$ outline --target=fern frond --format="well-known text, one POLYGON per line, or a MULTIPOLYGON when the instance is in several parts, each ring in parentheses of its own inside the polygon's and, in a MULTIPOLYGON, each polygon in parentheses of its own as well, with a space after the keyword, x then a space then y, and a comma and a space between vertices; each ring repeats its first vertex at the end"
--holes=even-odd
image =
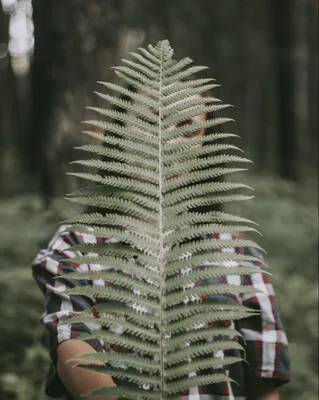
MULTIPOLYGON (((179 292, 171 294, 167 294, 165 298, 165 303, 164 303, 166 307, 171 307, 181 303, 190 301, 195 302, 200 301, 203 296, 208 296, 220 294, 254 294, 258 291, 251 286, 247 285, 243 286, 232 285, 228 284, 211 284, 198 287, 192 287, 188 289, 187 293, 183 292, 179 292)), ((230 272, 231 275, 231 269, 230 272)))
POLYGON ((211 193, 218 192, 224 192, 230 190, 240 189, 243 188, 253 190, 252 188, 247 185, 239 183, 233 182, 212 182, 209 183, 193 185, 187 188, 178 188, 178 190, 170 192, 166 195, 166 199, 168 203, 179 202, 183 200, 188 200, 192 198, 192 192, 193 190, 197 192, 199 196, 207 195, 211 193))
MULTIPOLYGON (((115 272, 111 272, 106 270, 107 271, 91 271, 90 277, 89 279, 97 280, 98 279, 103 279, 108 282, 121 287, 125 289, 135 290, 142 294, 140 296, 148 296, 152 298, 156 298, 158 291, 156 286, 145 283, 139 279, 133 279, 132 275, 129 276, 121 274, 115 272)), ((72 279, 79 280, 83 280, 82 273, 77 273, 79 274, 74 273, 72 277, 70 273, 70 277, 72 279)), ((144 270, 144 274, 142 275, 147 275, 147 271, 144 270)), ((89 274, 86 275, 88 278, 89 274)))
POLYGON ((131 103, 116 96, 111 96, 103 93, 97 92, 95 92, 99 97, 109 102, 110 103, 119 107, 127 109, 129 112, 136 116, 140 118, 144 118, 149 121, 147 122, 153 123, 157 121, 157 118, 155 114, 146 107, 145 106, 141 107, 141 106, 135 103, 131 103))
POLYGON ((107 162, 100 160, 93 159, 91 160, 77 160, 70 163, 73 164, 77 164, 90 167, 95 168, 102 170, 110 171, 126 175, 131 178, 135 178, 141 180, 147 180, 153 182, 157 180, 157 175, 155 171, 145 170, 145 168, 130 166, 126 165, 124 169, 123 163, 107 162))
POLYGON ((157 101, 153 100, 149 98, 151 97, 142 95, 140 92, 136 92, 128 89, 125 87, 108 82, 99 81, 96 83, 98 83, 112 90, 117 92, 122 95, 126 95, 127 96, 133 100, 137 101, 148 107, 152 107, 153 109, 157 109, 157 101))
MULTIPOLYGON (((121 364, 125 363, 127 367, 139 370, 144 369, 152 373, 160 372, 159 363, 154 360, 150 364, 150 358, 144 357, 139 357, 135 355, 131 355, 127 353, 119 353, 121 352, 113 353, 110 352, 106 353, 102 353, 97 352, 93 353, 88 353, 80 354, 69 361, 99 361, 105 363, 112 363, 121 364)), ((97 371, 103 372, 104 366, 100 365, 95 365, 97 371)), ((93 365, 91 363, 92 368, 89 369, 93 369, 93 365)))
POLYGON ((242 361, 242 359, 238 357, 226 357, 222 359, 214 358, 206 360, 206 359, 198 361, 193 361, 190 363, 186 363, 180 366, 168 369, 166 375, 168 380, 172 380, 193 372, 196 372, 208 369, 219 368, 238 362, 242 361))
POLYGON ((127 67, 123 66, 119 66, 121 67, 113 67, 113 69, 129 77, 130 79, 134 79, 139 81, 144 84, 156 90, 160 89, 159 88, 159 83, 156 81, 158 80, 150 79, 144 74, 127 67))
POLYGON ((228 341, 218 341, 204 344, 196 345, 192 345, 184 349, 180 350, 178 354, 172 353, 167 354, 165 358, 165 362, 169 365, 177 364, 178 363, 187 361, 191 358, 196 357, 203 355, 210 354, 215 351, 222 349, 228 350, 233 349, 244 350, 242 345, 234 341, 230 340, 228 341))
POLYGON ((90 395, 152 400, 172 399, 180 396, 184 389, 221 382, 232 382, 224 372, 226 366, 240 361, 244 347, 237 340, 244 340, 236 329, 226 327, 225 321, 235 321, 257 313, 237 302, 239 295, 260 293, 256 288, 242 284, 241 276, 266 273, 261 267, 266 264, 257 256, 262 249, 254 242, 232 233, 258 232, 254 222, 236 215, 214 211, 199 212, 197 207, 212 207, 216 204, 247 200, 253 197, 238 193, 242 189, 253 189, 240 182, 219 181, 227 175, 245 170, 228 164, 251 162, 247 158, 232 154, 242 150, 232 144, 220 142, 238 136, 232 133, 216 133, 188 138, 189 135, 233 121, 230 117, 218 117, 218 111, 230 107, 213 96, 202 97, 202 93, 220 86, 208 78, 192 79, 192 75, 207 68, 203 66, 194 66, 189 58, 177 61, 172 58, 173 51, 167 40, 132 53, 132 60, 124 60, 122 65, 113 69, 121 84, 99 82, 107 93, 95 92, 101 99, 121 109, 88 107, 100 117, 85 122, 95 128, 104 129, 104 134, 93 131, 82 132, 100 142, 79 147, 83 151, 90 152, 92 159, 75 160, 75 164, 95 169, 92 173, 76 172, 69 174, 97 184, 68 195, 67 199, 73 203, 100 208, 100 212, 84 213, 67 220, 65 229, 82 234, 81 243, 68 248, 73 257, 61 261, 82 266, 78 271, 66 274, 62 278, 79 284, 65 291, 66 296, 87 296, 94 299, 99 312, 89 309, 69 319, 68 324, 86 323, 95 329, 79 336, 80 340, 96 338, 107 344, 120 346, 120 353, 109 352, 80 355, 75 359, 88 362, 81 367, 100 372, 131 382, 133 387, 109 387, 92 391, 90 395), (215 351, 228 351, 232 354, 222 359, 215 357, 215 351), (237 254, 237 248, 251 248, 251 254, 237 254), (192 120, 202 114, 214 113, 213 118, 192 120), (238 285, 230 284, 234 275, 239 278, 238 285), (93 283, 82 287, 83 280, 93 283), (106 365, 96 365, 97 360, 106 365))
POLYGON ((72 192, 67 194, 68 198, 77 197, 86 195, 87 196, 93 196, 98 195, 105 196, 112 195, 115 193, 123 192, 123 190, 118 188, 114 188, 116 189, 102 185, 91 185, 93 186, 89 186, 75 190, 72 192))
MULTIPOLYGON (((84 368, 86 369, 104 373, 108 375, 112 375, 113 377, 123 379, 127 379, 128 381, 136 384, 142 386, 143 384, 153 388, 158 388, 160 384, 159 381, 158 376, 154 375, 153 376, 149 374, 148 370, 145 370, 143 375, 139 372, 124 371, 120 369, 107 367, 99 368, 93 366, 89 366, 84 368)), ((83 366, 80 367, 83 368, 83 366)))
POLYGON ((128 291, 116 289, 110 287, 92 286, 82 286, 68 289, 65 292, 65 294, 70 295, 74 295, 87 296, 97 298, 101 298, 110 300, 119 301, 131 305, 137 303, 148 308, 153 311, 159 310, 158 302, 153 300, 147 299, 143 296, 139 296, 132 294, 128 291))
MULTIPOLYGON (((140 47, 141 48, 138 48, 145 57, 145 58, 150 60, 150 61, 156 65, 160 66, 161 64, 161 60, 156 56, 155 56, 149 52, 149 51, 145 49, 140 47)), ((159 71, 160 73, 160 69, 159 67, 159 71)))
POLYGON ((119 71, 115 71, 115 75, 121 80, 125 82, 135 88, 143 95, 147 95, 153 100, 158 98, 158 91, 155 90, 133 79, 128 77, 128 76, 123 73, 119 71))
MULTIPOLYGON (((229 273, 229 267, 220 267, 208 268, 204 268, 206 269, 193 271, 190 276, 182 276, 174 277, 168 280, 167 284, 165 289, 167 293, 171 292, 171 291, 183 288, 188 285, 193 284, 195 287, 195 283, 203 280, 207 280, 223 276, 227 276, 229 273)), ((260 268, 251 266, 252 267, 231 267, 231 275, 248 275, 260 272, 260 268)))
POLYGON ((158 245, 158 239, 144 233, 113 228, 109 228, 97 227, 92 230, 91 231, 87 225, 78 224, 74 224, 74 227, 77 232, 88 234, 98 238, 104 238, 115 237, 120 240, 124 243, 128 243, 135 247, 144 246, 151 250, 157 251, 158 245))
POLYGON ((208 145, 203 148, 193 147, 195 148, 190 148, 185 154, 181 154, 181 153, 177 151, 169 154, 164 158, 163 163, 168 164, 174 162, 185 162, 191 159, 197 158, 197 157, 212 153, 224 151, 231 150, 241 151, 237 146, 225 144, 214 144, 212 145, 208 145))
POLYGON ((249 255, 237 254, 234 252, 225 252, 207 251, 203 254, 182 257, 180 260, 176 261, 169 262, 166 271, 168 276, 176 273, 182 268, 190 268, 194 266, 203 265, 219 265, 222 263, 238 263, 242 264, 249 263, 265 264, 258 258, 249 255))
POLYGON ((117 162, 126 163, 130 163, 135 166, 144 167, 144 169, 156 170, 156 165, 154 161, 150 159, 146 159, 136 154, 129 156, 122 151, 112 149, 106 150, 106 148, 102 146, 98 145, 85 145, 77 147, 77 149, 94 153, 98 155, 105 156, 115 159, 117 162))
POLYGON ((92 333, 84 333, 79 336, 79 340, 101 339, 112 345, 117 345, 122 347, 128 350, 133 350, 137 351, 141 354, 154 357, 159 355, 159 350, 158 345, 142 340, 134 339, 127 335, 114 334, 107 331, 99 330, 93 330, 92 333))
POLYGON ((202 83, 202 80, 198 80, 194 79, 186 82, 181 82, 175 86, 171 85, 167 86, 163 88, 162 92, 165 97, 162 102, 164 107, 181 100, 206 92, 220 86, 216 84, 208 84, 202 83))
POLYGON ((152 223, 156 223, 156 218, 154 217, 154 213, 150 212, 147 208, 134 204, 135 203, 127 200, 115 197, 95 196, 83 196, 81 197, 67 197, 67 201, 68 200, 75 203, 80 204, 90 205, 94 207, 98 207, 110 210, 124 212, 130 209, 130 216, 152 223))
POLYGON ((170 339, 167 347, 168 351, 172 351, 181 347, 185 347, 192 343, 209 339, 209 340, 213 340, 216 338, 225 337, 232 338, 237 336, 239 337, 243 336, 239 332, 234 329, 226 328, 215 328, 208 327, 210 328, 202 328, 197 330, 193 332, 188 332, 172 336, 170 339))
POLYGON ((96 182, 112 186, 117 187, 130 191, 135 191, 143 193, 147 195, 153 195, 155 198, 157 194, 156 185, 148 183, 144 183, 140 182, 136 186, 136 181, 129 179, 112 177, 108 176, 102 176, 97 174, 81 173, 67 173, 70 175, 85 179, 94 182, 96 182))
POLYGON ((243 225, 229 225, 227 226, 219 224, 204 224, 200 227, 191 227, 186 230, 176 232, 170 231, 167 237, 166 245, 174 244, 183 242, 183 241, 197 238, 201 235, 210 235, 218 233, 218 234, 223 233, 228 233, 230 234, 234 232, 251 232, 260 233, 254 228, 243 225))
POLYGON ((106 255, 110 257, 120 257, 124 259, 124 261, 136 258, 136 257, 143 263, 145 262, 149 266, 153 265, 156 271, 159 264, 158 258, 153 255, 149 255, 145 253, 139 251, 126 245, 117 243, 111 243, 107 244, 103 243, 93 244, 89 242, 87 243, 79 244, 71 246, 69 250, 75 252, 79 251, 85 254, 93 254, 106 255))
MULTIPOLYGON (((169 325, 169 329, 167 332, 172 335, 181 333, 186 332, 191 328, 198 326, 204 326, 208 323, 215 322, 224 321, 226 318, 236 320, 248 317, 252 315, 249 311, 245 310, 237 310, 235 311, 224 310, 220 311, 216 311, 206 314, 196 314, 190 317, 188 317, 183 321, 174 322, 169 325), (185 325, 187 322, 187 328, 185 325)), ((191 334, 196 337, 196 330, 191 334)))
MULTIPOLYGON (((195 66, 182 70, 176 71, 173 73, 168 70, 164 77, 163 76, 162 83, 164 85, 168 85, 173 82, 180 80, 182 80, 195 74, 208 68, 207 66, 195 66)), ((174 68, 177 65, 175 64, 174 68)))
POLYGON ((137 63, 133 61, 124 59, 122 59, 122 62, 130 66, 131 67, 136 69, 145 75, 149 78, 154 79, 158 79, 158 73, 154 71, 152 67, 142 65, 141 63, 137 63))
MULTIPOLYGON (((237 194, 230 194, 232 195, 214 196, 209 196, 209 195, 188 200, 179 202, 171 206, 167 206, 167 215, 174 215, 182 213, 187 211, 196 207, 205 206, 210 206, 216 204, 226 204, 224 203, 243 201, 251 200, 255 196, 248 196, 237 194)), ((247 231, 251 230, 250 227, 247 231)), ((216 232, 210 232, 213 233, 218 233, 216 232)), ((242 232, 246 230, 241 230, 242 232)))
MULTIPOLYGON (((178 150, 183 151, 188 150, 196 146, 202 145, 208 142, 212 142, 217 140, 221 140, 226 138, 239 137, 239 136, 234 134, 228 133, 218 133, 216 134, 212 134, 205 136, 188 137, 186 141, 179 141, 177 142, 169 141, 163 145, 166 153, 169 154, 178 150)), ((192 133, 196 132, 201 129, 208 127, 205 125, 207 121, 209 123, 210 120, 194 124, 188 125, 184 127, 174 129, 173 132, 176 132, 177 136, 183 136, 192 133)), ((193 160, 198 167, 198 160, 193 160)), ((252 161, 246 158, 247 162, 251 162, 252 161)))
POLYGON ((172 383, 167 383, 167 393, 172 394, 177 393, 193 387, 199 386, 203 386, 215 383, 222 382, 232 382, 233 380, 225 375, 216 373, 211 375, 202 375, 194 377, 190 377, 176 381, 172 383))
POLYGON ((199 239, 191 243, 187 243, 180 245, 174 247, 167 258, 168 262, 172 261, 184 254, 189 252, 194 253, 212 249, 228 249, 243 248, 247 247, 256 248, 263 251, 261 247, 251 240, 243 239, 222 239, 208 238, 208 239, 204 237, 203 239, 199 239))
POLYGON ((192 64, 193 61, 188 57, 185 58, 179 61, 175 62, 175 64, 163 71, 163 76, 169 76, 178 72, 189 65, 192 64))
POLYGON ((244 223, 257 225, 256 223, 248 219, 234 215, 229 213, 213 211, 214 212, 200 213, 193 213, 185 215, 179 215, 167 221, 167 229, 173 229, 178 227, 202 223, 212 223, 210 222, 225 223, 229 222, 236 223, 244 223))
POLYGON ((197 106, 201 106, 204 104, 206 104, 219 102, 222 101, 214 97, 208 96, 210 97, 198 98, 194 98, 182 100, 183 101, 176 103, 178 104, 173 104, 169 105, 163 109, 163 114, 165 115, 169 115, 172 113, 176 113, 181 111, 186 112, 191 109, 197 106))
POLYGON ((128 216, 112 214, 105 215, 105 216, 99 213, 93 213, 91 214, 84 214, 78 215, 67 220, 63 223, 70 224, 77 224, 75 223, 90 225, 100 225, 117 226, 119 225, 127 229, 133 229, 133 227, 138 228, 138 231, 144 232, 151 235, 154 231, 154 227, 150 224, 143 222, 139 219, 128 216))
MULTIPOLYGON (((68 324, 74 324, 79 322, 77 321, 81 321, 85 323, 90 323, 97 324, 104 328, 116 327, 120 327, 122 333, 129 334, 132 336, 135 336, 139 339, 145 340, 151 342, 159 342, 159 333, 149 327, 143 328, 129 322, 122 318, 111 318, 111 316, 101 317, 97 320, 95 317, 88 315, 84 317, 81 315, 79 316, 73 317, 68 320, 68 324)), ((94 335, 96 331, 101 332, 97 329, 92 331, 92 335, 94 335)))
POLYGON ((97 112, 101 115, 109 117, 131 126, 135 126, 136 127, 150 132, 154 134, 156 134, 156 129, 153 125, 153 124, 146 122, 143 120, 130 114, 128 114, 118 111, 108 109, 104 109, 95 107, 86 107, 89 109, 97 112))
MULTIPOLYGON (((126 151, 139 154, 139 153, 143 153, 139 147, 139 143, 138 145, 135 141, 129 140, 125 140, 117 139, 111 136, 104 136, 98 133, 89 131, 82 131, 82 133, 84 133, 92 137, 94 137, 111 146, 116 145, 126 151)), ((149 157, 153 158, 154 159, 156 158, 156 154, 153 148, 149 146, 148 150, 149 152, 149 157)), ((100 149, 101 146, 97 145, 95 146, 99 146, 95 148, 100 149)))
MULTIPOLYGON (((170 178, 165 182, 165 189, 169 191, 170 190, 175 190, 186 185, 200 183, 204 180, 211 178, 215 178, 220 176, 224 176, 229 174, 233 174, 233 173, 246 171, 248 169, 238 168, 211 168, 213 169, 208 169, 197 171, 193 171, 186 176, 185 175, 176 177, 170 178)), ((136 171, 129 171, 133 177, 135 172, 136 171)), ((92 162, 90 166, 93 166, 92 162)), ((149 175, 146 176, 149 178, 149 175)), ((81 164, 84 165, 86 164, 81 164)))
MULTIPOLYGON (((85 257, 74 257, 73 262, 78 262, 79 260, 81 265, 86 264, 92 263, 107 267, 109 269, 114 269, 129 274, 133 275, 140 277, 147 276, 147 278, 155 284, 158 284, 159 278, 157 274, 151 271, 145 271, 145 267, 138 266, 132 265, 133 264, 128 262, 126 263, 124 262, 120 263, 119 261, 111 263, 107 261, 112 259, 111 257, 105 258, 101 257, 97 258, 85 257)), ((102 279, 106 281, 116 283, 117 279, 117 276, 113 276, 108 270, 100 270, 96 271, 78 272, 70 273, 68 276, 69 279, 80 280, 98 280, 102 279)), ((137 285, 133 285, 133 280, 131 286, 135 288, 139 286, 142 289, 146 290, 149 287, 146 287, 137 283, 137 285)), ((54 279, 61 279, 61 276, 58 276, 54 279)), ((131 287, 130 282, 125 283, 131 287)), ((123 287, 125 284, 123 281, 123 287)), ((152 293, 155 293, 154 289, 152 293)), ((69 261, 70 259, 65 260, 69 261)))
MULTIPOLYGON (((93 200, 101 201, 110 202, 111 205, 118 203, 124 203, 123 207, 128 204, 134 207, 134 205, 140 206, 146 209, 142 208, 146 213, 150 210, 158 211, 158 202, 152 197, 132 192, 128 192, 122 189, 118 188, 112 188, 108 186, 97 185, 89 187, 82 191, 75 191, 72 195, 68 195, 70 199, 77 198, 82 199, 86 197, 88 201, 95 201, 93 200)), ((101 205, 102 209, 103 207, 102 203, 101 205)))
MULTIPOLYGON (((216 112, 226 108, 231 107, 231 105, 225 104, 220 104, 216 105, 200 105, 196 107, 191 107, 179 112, 174 115, 170 115, 172 110, 169 110, 169 114, 166 118, 163 110, 164 118, 163 127, 164 129, 170 126, 178 124, 186 121, 197 116, 205 113, 206 114, 210 112, 216 112)), ((213 127, 227 121, 220 122, 219 123, 220 119, 215 119, 213 127)))
MULTIPOLYGON (((239 312, 237 311, 250 313, 251 315, 256 314, 256 311, 244 306, 238 304, 233 301, 227 301, 229 302, 221 301, 217 301, 211 300, 208 302, 203 300, 200 304, 189 304, 175 307, 167 310, 165 317, 168 324, 175 321, 196 315, 205 315, 213 311, 217 311, 219 312, 226 311, 239 312)), ((236 335, 238 336, 238 332, 236 335)))
MULTIPOLYGON (((125 317, 126 321, 130 321, 138 326, 147 327, 153 329, 154 325, 158 322, 158 317, 157 313, 153 314, 146 312, 145 308, 135 306, 135 307, 128 308, 127 306, 120 306, 113 303, 99 303, 99 309, 103 315, 104 312, 109 315, 113 315, 121 317, 125 317)), ((80 314, 86 318, 87 314, 84 312, 80 314)), ((76 318, 75 316, 71 319, 76 318)))

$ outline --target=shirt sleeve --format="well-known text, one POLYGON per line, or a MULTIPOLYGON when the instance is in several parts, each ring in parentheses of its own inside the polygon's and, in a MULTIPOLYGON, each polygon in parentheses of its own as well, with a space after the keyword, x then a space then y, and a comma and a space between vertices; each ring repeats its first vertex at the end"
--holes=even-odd
MULTIPOLYGON (((63 392, 63 387, 56 372, 57 354, 57 348, 59 344, 65 341, 78 338, 83 333, 90 333, 92 328, 95 328, 90 324, 67 324, 69 318, 79 314, 84 310, 91 307, 95 304, 95 300, 91 297, 74 295, 70 296, 63 293, 66 290, 77 285, 85 286, 93 283, 87 280, 76 281, 71 279, 64 278, 58 279, 54 279, 55 277, 74 272, 87 269, 86 265, 81 265, 67 261, 61 261, 64 259, 74 257, 76 253, 67 250, 73 245, 83 242, 83 238, 73 232, 66 232, 67 226, 62 226, 57 232, 49 244, 47 249, 40 250, 32 264, 32 268, 33 276, 39 287, 44 294, 45 302, 44 312, 41 317, 41 321, 49 333, 49 341, 50 355, 52 363, 47 383, 46 391, 47 395, 54 397, 60 396, 63 392)), ((91 345, 96 351, 104 351, 103 342, 96 339, 84 340, 91 345)))
MULTIPOLYGON (((240 330, 246 342, 247 360, 250 366, 250 370, 253 376, 273 379, 278 386, 290 381, 290 362, 287 337, 280 317, 277 303, 273 287, 270 282, 267 274, 262 272, 247 276, 243 276, 243 285, 251 285, 264 293, 244 294, 242 297, 242 304, 261 313, 239 321, 240 330)), ((245 253, 260 258, 262 261, 262 256, 253 249, 248 248, 241 250, 245 253)), ((264 269, 263 263, 260 263, 259 268, 264 269)))

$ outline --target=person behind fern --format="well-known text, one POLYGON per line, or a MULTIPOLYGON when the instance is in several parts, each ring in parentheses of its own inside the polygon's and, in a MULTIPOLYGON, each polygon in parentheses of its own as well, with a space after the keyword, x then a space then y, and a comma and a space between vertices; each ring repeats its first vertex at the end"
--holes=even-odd
MULTIPOLYGON (((97 340, 74 341, 81 333, 90 332, 91 326, 82 324, 67 325, 68 318, 95 305, 95 299, 84 296, 68 296, 63 294, 64 289, 73 287, 77 282, 70 279, 53 280, 56 276, 74 272, 84 267, 62 260, 72 256, 68 248, 78 243, 114 240, 114 238, 99 239, 75 232, 64 230, 68 227, 62 226, 53 237, 46 249, 40 250, 32 265, 34 278, 45 296, 45 309, 41 320, 49 332, 51 365, 46 384, 46 394, 52 398, 78 399, 87 400, 82 394, 103 386, 112 386, 123 382, 107 375, 78 368, 73 368, 75 362, 65 363, 69 359, 86 352, 119 351, 119 346, 110 346, 97 340)), ((234 326, 243 336, 248 363, 236 363, 228 367, 230 376, 237 384, 217 384, 191 389, 183 394, 183 400, 279 400, 278 387, 289 382, 289 360, 287 338, 279 314, 273 288, 266 274, 258 273, 251 276, 231 277, 240 280, 240 284, 251 285, 262 290, 265 294, 239 296, 236 300, 246 306, 260 311, 260 314, 236 322, 226 321, 223 326, 234 326)), ((251 248, 238 248, 233 250, 241 254, 245 253, 261 258, 260 254, 256 254, 256 250, 251 248)), ((205 129, 201 130, 180 140, 187 140, 192 137, 205 135, 205 129)), ((233 350, 227 352, 227 356, 240 356, 233 350)), ((192 119, 197 120, 207 119, 204 114, 192 119)), ((93 281, 98 285, 106 285, 103 281, 93 281)), ((83 285, 93 284, 88 281, 82 281, 83 285)), ((95 400, 107 400, 107 397, 100 397, 95 400)), ((100 268, 92 265, 91 269, 100 268)), ((224 355, 215 354, 216 357, 224 355)), ((233 237, 238 237, 235 232, 233 237)))

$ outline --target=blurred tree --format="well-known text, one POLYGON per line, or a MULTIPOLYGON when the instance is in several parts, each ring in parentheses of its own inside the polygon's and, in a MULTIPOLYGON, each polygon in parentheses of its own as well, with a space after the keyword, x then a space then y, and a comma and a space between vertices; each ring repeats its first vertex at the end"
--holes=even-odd
POLYGON ((72 159, 72 147, 79 142, 79 121, 83 120, 84 107, 91 103, 89 99, 95 81, 108 79, 109 69, 115 62, 122 22, 123 6, 123 0, 93 0, 89 2, 74 1, 47 3, 40 0, 34 0, 34 16, 36 43, 33 71, 33 116, 31 148, 29 152, 31 171, 40 183, 40 189, 47 205, 53 197, 70 189, 71 181, 66 182, 65 171, 65 164, 72 159))
POLYGON ((297 153, 297 135, 295 127, 295 89, 294 85, 295 81, 294 58, 294 29, 293 22, 294 8, 296 5, 296 0, 285 1, 287 0, 267 0, 269 22, 272 28, 272 44, 274 56, 272 60, 275 66, 275 79, 277 104, 278 136, 277 146, 278 152, 278 173, 281 178, 292 180, 296 180, 298 175, 297 171, 298 167, 296 163, 297 153))
POLYGON ((313 165, 318 166, 318 0, 314 0, 313 2, 306 2, 306 15, 308 51, 309 56, 308 59, 307 73, 308 79, 308 85, 307 89, 308 101, 309 129, 310 155, 313 165))
MULTIPOLYGON (((0 93, 4 93, 8 91, 7 85, 9 64, 8 49, 7 45, 8 41, 8 18, 3 12, 0 6, 0 93)), ((7 139, 5 134, 7 122, 7 113, 8 111, 5 102, 5 96, 0 95, 0 187, 3 188, 5 180, 4 179, 3 172, 5 160, 4 161, 5 156, 6 142, 7 139)), ((4 193, 0 191, 0 195, 3 195, 4 193)))

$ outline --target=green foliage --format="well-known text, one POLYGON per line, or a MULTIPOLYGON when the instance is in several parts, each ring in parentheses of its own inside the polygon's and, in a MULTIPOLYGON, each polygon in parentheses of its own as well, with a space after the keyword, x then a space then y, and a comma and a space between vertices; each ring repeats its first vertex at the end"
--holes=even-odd
MULTIPOLYGON (((318 295, 317 288, 318 237, 317 233, 318 215, 316 185, 297 186, 269 177, 256 176, 250 178, 247 184, 256 188, 257 200, 237 204, 234 211, 253 219, 263 227, 260 242, 267 250, 267 262, 273 275, 270 280, 274 283, 282 317, 288 336, 292 361, 292 382, 280 390, 281 400, 314 400, 318 398, 317 385, 317 358, 316 343, 318 343, 317 320, 318 295)), ((0 280, 1 284, 0 297, 0 324, 1 328, 0 343, 1 364, 0 381, 0 398, 11 400, 46 400, 43 390, 43 383, 49 363, 44 330, 39 323, 39 317, 43 311, 43 297, 39 290, 35 290, 29 265, 39 247, 45 245, 55 231, 58 222, 75 213, 74 205, 64 201, 57 201, 49 212, 43 212, 40 207, 40 199, 28 197, 0 202, 0 224, 1 244, 0 259, 1 263, 0 280)))
MULTIPOLYGON (((0 344, 1 363, 0 368, 0 398, 8 400, 45 400, 44 389, 44 380, 49 361, 49 357, 47 349, 47 335, 39 324, 39 317, 43 311, 43 297, 40 291, 36 288, 31 275, 30 264, 40 246, 46 245, 56 228, 58 221, 65 217, 65 203, 56 203, 50 211, 43 212, 40 199, 32 197, 25 197, 0 202, 0 305, 0 323, 1 327, 0 344)), ((68 209, 67 212, 70 217, 76 210, 68 209)))
MULTIPOLYGON (((98 185, 82 190, 68 196, 72 202, 99 207, 101 213, 81 214, 65 222, 72 223, 72 230, 103 238, 116 237, 121 243, 105 243, 95 247, 90 244, 81 246, 83 257, 71 258, 81 264, 93 261, 103 267, 104 271, 71 274, 75 280, 104 278, 111 282, 111 286, 77 286, 66 290, 66 294, 88 296, 122 303, 125 317, 108 309, 99 320, 99 327, 89 334, 81 335, 79 339, 100 338, 111 344, 118 344, 139 354, 139 363, 124 369, 119 367, 127 362, 127 352, 116 354, 114 363, 109 364, 109 353, 80 355, 76 359, 81 361, 83 367, 92 369, 91 360, 103 360, 107 365, 102 372, 137 384, 140 389, 126 387, 104 388, 93 390, 92 394, 137 397, 148 399, 170 398, 191 387, 230 381, 226 374, 199 375, 189 379, 188 373, 200 371, 203 367, 198 357, 218 350, 243 349, 226 330, 225 339, 206 343, 202 341, 203 331, 196 329, 196 324, 219 320, 240 319, 251 315, 252 311, 238 304, 235 310, 227 303, 215 303, 215 309, 203 306, 201 299, 202 295, 256 293, 256 287, 209 283, 198 287, 194 284, 202 279, 237 274, 254 274, 259 268, 232 269, 225 265, 217 248, 252 247, 261 249, 254 241, 243 239, 214 239, 210 234, 253 231, 252 222, 232 214, 214 211, 212 205, 226 202, 245 200, 249 197, 236 194, 237 189, 250 189, 249 185, 213 179, 244 170, 227 166, 231 162, 248 162, 243 157, 233 158, 231 153, 241 149, 220 140, 234 135, 216 134, 203 138, 194 137, 190 142, 184 137, 199 130, 203 125, 208 129, 232 120, 218 117, 187 123, 193 117, 218 111, 227 107, 214 97, 199 97, 200 93, 218 86, 209 81, 190 77, 206 67, 188 66, 193 62, 187 58, 177 62, 172 59, 173 52, 167 41, 161 41, 154 47, 149 44, 148 49, 140 49, 140 55, 133 54, 134 62, 124 61, 129 67, 115 67, 115 73, 125 85, 130 84, 136 91, 124 89, 129 101, 116 96, 97 94, 113 105, 119 106, 120 110, 90 107, 103 117, 111 118, 118 122, 111 125, 106 121, 88 120, 89 125, 106 128, 104 136, 91 131, 83 132, 100 140, 103 145, 92 145, 79 148, 96 155, 95 159, 74 162, 99 171, 91 173, 71 173, 98 185), (178 271, 190 264, 204 266, 190 277, 178 275, 178 271), (122 336, 115 334, 103 328, 120 325, 125 330, 122 336), (208 259, 211 264, 218 262, 220 266, 216 269, 207 266, 208 259), (192 308, 193 315, 185 318, 185 310, 192 308), (197 206, 210 206, 205 212, 199 212, 197 206), (132 249, 139 262, 137 267, 132 257, 132 249), (144 328, 146 318, 153 327, 144 328), (121 151, 111 153, 107 151, 114 147, 121 151), (126 313, 135 314, 133 321, 126 313), (156 317, 156 326, 151 322, 156 317), (149 369, 150 360, 154 368, 149 369)), ((227 261, 250 262, 252 257, 227 252, 227 261)), ((87 321, 94 318, 89 310, 70 320, 70 324, 87 321)), ((117 93, 123 93, 123 86, 103 84, 117 93)), ((216 361, 213 357, 206 362, 206 368, 214 368, 216 361)), ((226 366, 239 360, 225 358, 223 362, 226 366)), ((215 336, 215 327, 209 327, 210 335, 215 336)))

